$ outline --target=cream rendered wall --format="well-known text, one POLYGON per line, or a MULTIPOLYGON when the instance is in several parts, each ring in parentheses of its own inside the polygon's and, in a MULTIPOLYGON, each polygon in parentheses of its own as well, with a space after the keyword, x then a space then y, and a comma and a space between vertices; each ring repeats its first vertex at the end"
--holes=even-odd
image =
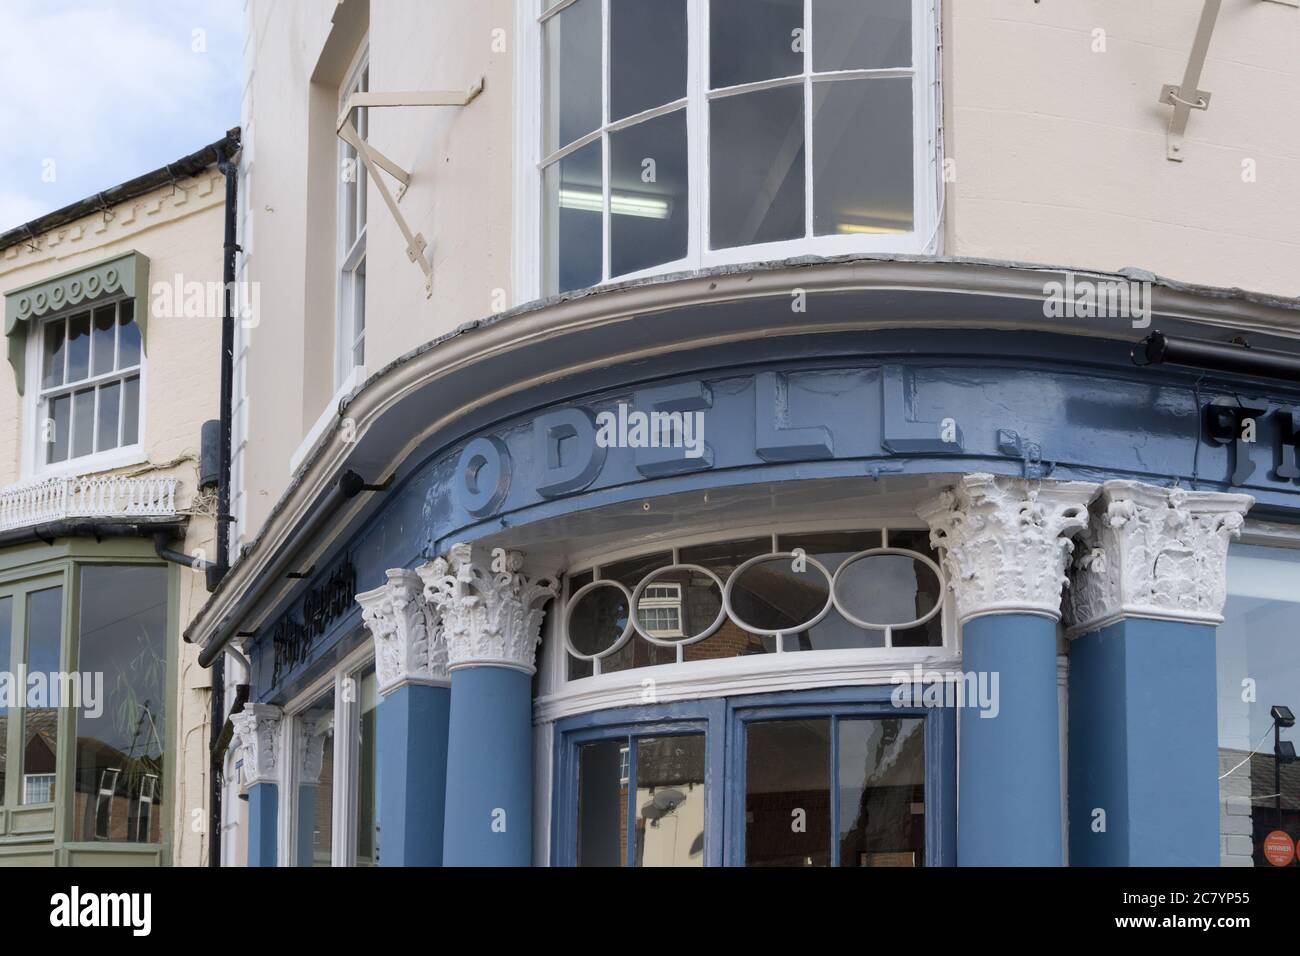
POLYGON ((460 89, 485 76, 485 92, 466 109, 417 107, 375 109, 370 112, 370 143, 412 174, 411 184, 398 205, 413 231, 423 233, 434 270, 434 293, 426 299, 423 272, 407 258, 404 239, 372 181, 368 186, 366 376, 420 344, 510 304, 514 13, 512 0, 301 0, 248 0, 246 28, 252 40, 245 66, 245 130, 253 153, 249 206, 256 246, 247 263, 247 276, 261 288, 261 319, 248 336, 248 397, 251 410, 244 477, 248 490, 246 521, 238 533, 245 542, 253 537, 291 480, 290 461, 323 413, 334 408, 333 361, 338 250, 334 214, 338 184, 337 95, 361 38, 348 32, 357 5, 369 9, 370 89, 377 92, 460 89), (494 51, 494 31, 504 30, 505 50, 494 51))
POLYGON ((1207 111, 1191 111, 1181 164, 1165 159, 1170 108, 1157 102, 1162 84, 1181 82, 1202 6, 1200 0, 1093 0, 1065 3, 1032 3, 1025 0, 946 0, 946 155, 956 160, 956 181, 947 187, 948 253, 1110 270, 1133 265, 1183 281, 1300 296, 1300 272, 1295 267, 1300 238, 1300 10, 1264 0, 1224 0, 1199 86, 1213 95, 1207 111), (1242 182, 1243 160, 1255 160, 1256 182, 1242 182), (1096 29, 1105 30, 1105 52, 1092 52, 1096 29))
MULTIPOLYGON (((199 175, 112 207, 111 217, 98 213, 38 236, 34 249, 24 244, 0 251, 0 294, 134 250, 149 258, 151 290, 180 276, 183 282, 222 283, 224 177, 213 167, 199 175)), ((215 556, 215 499, 211 493, 196 494, 201 424, 218 416, 220 313, 193 317, 159 315, 157 295, 152 297, 146 335, 143 409, 144 461, 111 471, 120 475, 169 474, 178 478, 177 509, 191 518, 182 550, 215 556)), ((197 648, 182 641, 179 631, 169 636, 178 658, 178 701, 171 703, 177 736, 177 789, 172 802, 173 858, 177 865, 199 865, 205 861, 207 835, 192 830, 195 809, 206 828, 210 673, 197 665, 197 648)), ((22 397, 18 395, 11 365, 0 361, 0 487, 23 481, 21 447, 29 438, 22 397)), ((182 630, 208 596, 201 572, 181 568, 179 625, 182 630)))

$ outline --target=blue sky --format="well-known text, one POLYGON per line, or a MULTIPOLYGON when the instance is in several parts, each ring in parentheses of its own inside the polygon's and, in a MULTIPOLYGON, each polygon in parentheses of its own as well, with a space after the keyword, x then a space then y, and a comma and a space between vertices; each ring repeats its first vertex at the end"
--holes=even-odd
POLYGON ((242 0, 0 0, 0 108, 0 232, 161 166, 217 140, 239 121, 242 0))

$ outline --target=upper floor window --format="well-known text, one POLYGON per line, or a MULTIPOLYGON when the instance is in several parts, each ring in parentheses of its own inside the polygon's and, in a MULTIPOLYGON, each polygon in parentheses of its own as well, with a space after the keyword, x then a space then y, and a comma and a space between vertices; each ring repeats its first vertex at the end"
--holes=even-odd
POLYGON ((918 529, 880 528, 858 531, 789 533, 688 545, 604 563, 568 576, 561 632, 567 653, 567 680, 648 666, 800 651, 937 647, 945 645, 943 575, 926 531, 918 529))
POLYGON ((44 467, 139 444, 142 357, 141 334, 134 315, 135 300, 124 299, 44 321, 39 335, 40 377, 36 419, 40 436, 38 460, 44 467))
MULTIPOLYGON (((335 386, 341 388, 355 368, 364 366, 365 352, 366 229, 367 223, 367 180, 366 167, 350 144, 340 140, 340 182, 337 209, 339 240, 338 256, 339 270, 337 313, 335 386)), ((351 95, 369 91, 368 54, 364 49, 340 93, 340 110, 351 95)), ((356 130, 363 141, 368 137, 368 109, 359 107, 354 113, 356 130)))
POLYGON ((831 255, 859 251, 926 252, 936 236, 936 176, 934 86, 935 48, 932 0, 539 0, 542 94, 539 166, 542 219, 542 292, 555 293, 649 272, 811 254, 831 255))

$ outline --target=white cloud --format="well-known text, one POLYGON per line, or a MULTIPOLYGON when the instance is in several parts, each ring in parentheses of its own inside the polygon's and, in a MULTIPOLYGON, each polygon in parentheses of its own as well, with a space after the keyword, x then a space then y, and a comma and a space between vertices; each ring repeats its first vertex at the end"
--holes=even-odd
POLYGON ((11 218, 37 207, 44 212, 139 175, 215 140, 238 121, 241 0, 6 0, 0 7, 0 83, 7 93, 0 101, 0 176, 9 192, 0 208, 0 231, 24 220, 11 218), (54 182, 48 182, 49 160, 53 160, 54 182))

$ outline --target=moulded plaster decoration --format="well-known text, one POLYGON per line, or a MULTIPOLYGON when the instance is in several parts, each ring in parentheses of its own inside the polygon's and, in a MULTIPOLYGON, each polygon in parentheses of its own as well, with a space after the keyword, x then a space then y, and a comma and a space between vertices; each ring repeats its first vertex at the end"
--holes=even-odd
POLYGON ((449 686, 447 648, 437 610, 426 601, 421 575, 406 569, 389 569, 387 583, 376 589, 357 595, 356 599, 363 609, 363 620, 374 638, 376 675, 380 694, 385 695, 406 684, 419 684, 431 686, 449 686))
POLYGON ((439 609, 447 647, 449 670, 470 666, 496 665, 533 673, 545 602, 556 595, 555 584, 548 580, 537 581, 523 573, 523 554, 498 548, 488 554, 465 544, 455 544, 446 557, 440 557, 416 569, 425 585, 425 597, 439 609))
POLYGON ((1248 495, 1164 488, 1127 480, 1106 482, 1092 508, 1092 521, 1082 537, 1072 571, 1072 586, 1068 603, 1069 636, 1097 630, 1126 616, 1212 624, 1221 623, 1226 594, 1226 569, 1229 541, 1238 535, 1254 499, 1248 495))
POLYGON ((940 551, 960 621, 990 613, 1030 613, 1059 618, 1066 569, 1074 546, 1071 538, 1088 523, 1088 505, 1099 487, 1092 483, 1044 480, 1036 481, 980 473, 963 476, 957 484, 917 510, 930 527, 930 543, 940 551))
POLYGON ((281 709, 272 705, 253 703, 245 703, 243 710, 231 716, 234 734, 238 737, 242 760, 244 786, 251 787, 262 783, 279 784, 279 734, 282 715, 281 709))

